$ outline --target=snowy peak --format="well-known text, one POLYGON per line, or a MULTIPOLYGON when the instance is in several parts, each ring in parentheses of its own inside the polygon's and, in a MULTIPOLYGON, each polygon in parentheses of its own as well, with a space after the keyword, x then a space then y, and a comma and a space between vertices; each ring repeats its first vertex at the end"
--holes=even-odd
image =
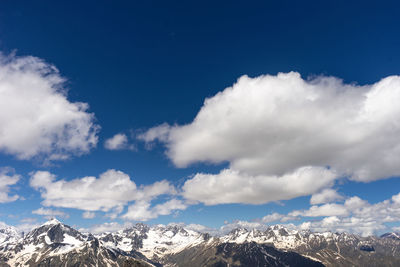
POLYGON ((228 234, 220 238, 224 242, 239 243, 250 242, 263 243, 267 243, 278 242, 283 240, 289 238, 289 239, 298 238, 298 231, 286 229, 284 226, 278 225, 268 227, 265 231, 258 230, 256 229, 248 230, 244 228, 238 228, 233 230, 228 234))
POLYGON ((64 224, 55 219, 53 219, 34 229, 26 235, 25 239, 27 243, 40 244, 46 244, 48 245, 58 243, 65 244, 69 244, 75 246, 79 245, 83 242, 93 239, 93 235, 85 235, 67 225, 64 224))
POLYGON ((3 225, 2 225, 0 229, 0 246, 7 243, 14 242, 19 239, 21 238, 21 236, 16 228, 11 226, 3 225))
POLYGON ((0 243, 0 267, 4 263, 9 266, 39 266, 74 266, 78 263, 84 263, 88 266, 130 266, 131 262, 138 265, 132 266, 217 266, 204 264, 209 260, 213 264, 215 259, 228 264, 235 256, 238 261, 247 263, 247 266, 257 266, 252 263, 260 262, 264 265, 285 263, 287 259, 303 260, 302 256, 315 261, 319 261, 328 266, 371 266, 400 266, 400 252, 396 248, 400 247, 400 235, 396 233, 388 233, 380 237, 361 237, 353 234, 324 232, 316 233, 309 231, 299 231, 280 225, 271 226, 262 230, 254 229, 238 228, 223 236, 215 237, 189 229, 180 224, 160 225, 150 226, 143 224, 137 224, 129 228, 112 233, 106 233, 96 236, 82 233, 57 220, 53 219, 36 228, 23 237, 19 236, 17 230, 11 227, 0 227, 0 237, 7 238, 7 242, 0 243))
POLYGON ((47 225, 53 225, 62 224, 60 221, 55 218, 52 218, 43 224, 42 225, 42 226, 47 225))
POLYGON ((91 234, 83 234, 69 226, 62 223, 57 220, 53 219, 30 231, 25 237, 6 244, 0 244, 0 266, 91 266, 125 266, 126 262, 135 266, 152 266, 144 256, 133 253, 120 253, 120 251, 112 250, 102 245, 100 241, 91 234))
POLYGON ((113 233, 103 234, 98 236, 99 240, 106 246, 113 249, 118 249, 128 253, 134 250, 138 251, 147 257, 152 259, 156 258, 160 258, 167 254, 176 253, 181 251, 189 247, 199 245, 208 239, 208 235, 184 228, 180 225, 175 224, 167 225, 158 225, 150 227, 143 224, 136 224, 135 226, 113 233))
POLYGON ((229 234, 220 237, 220 241, 226 243, 234 243, 239 244, 253 242, 261 244, 269 244, 281 249, 296 249, 300 247, 308 246, 309 244, 332 243, 339 242, 341 243, 352 244, 358 241, 357 236, 346 233, 333 233, 329 232, 317 233, 310 232, 309 230, 301 231, 287 228, 281 225, 274 225, 268 227, 265 231, 257 230, 258 229, 248 230, 244 228, 239 228, 232 230, 229 234))
POLYGON ((400 240, 400 233, 390 232, 391 233, 386 233, 382 235, 381 234, 381 238, 387 238, 396 240, 400 240))

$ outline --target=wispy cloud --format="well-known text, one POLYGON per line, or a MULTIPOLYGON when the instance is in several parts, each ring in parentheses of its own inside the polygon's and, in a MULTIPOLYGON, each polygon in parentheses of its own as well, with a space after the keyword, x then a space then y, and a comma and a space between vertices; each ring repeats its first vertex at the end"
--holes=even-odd
POLYGON ((96 214, 94 213, 96 212, 86 211, 82 213, 82 218, 87 219, 91 219, 95 218, 96 214))
POLYGON ((119 133, 108 139, 104 142, 104 146, 106 149, 113 150, 122 150, 126 149, 130 150, 134 150, 135 148, 133 144, 129 144, 127 135, 125 134, 119 133))
POLYGON ((43 216, 47 219, 50 219, 56 217, 60 217, 65 219, 69 218, 69 214, 66 213, 62 211, 58 210, 48 209, 42 207, 40 208, 32 211, 32 214, 42 215, 43 216))
POLYGON ((11 196, 9 195, 10 187, 10 186, 15 185, 20 179, 20 175, 16 174, 15 173, 14 169, 5 167, 1 168, 0 169, 0 203, 12 202, 20 198, 17 194, 11 196))

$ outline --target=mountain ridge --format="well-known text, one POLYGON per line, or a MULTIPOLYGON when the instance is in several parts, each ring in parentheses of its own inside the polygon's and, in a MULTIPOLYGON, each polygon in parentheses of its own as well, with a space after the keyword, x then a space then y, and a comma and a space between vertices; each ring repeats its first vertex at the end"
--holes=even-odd
POLYGON ((264 230, 237 228, 224 235, 218 236, 202 233, 178 224, 149 226, 142 223, 114 232, 107 232, 95 235, 88 233, 83 233, 57 220, 53 219, 30 231, 24 236, 16 234, 16 229, 11 227, 0 229, 0 266, 53 266, 57 263, 65 263, 69 266, 84 266, 79 264, 93 266, 199 266, 195 264, 206 264, 201 266, 244 266, 244 261, 255 266, 256 262, 264 261, 275 266, 285 266, 294 262, 318 266, 361 266, 367 263, 371 266, 400 266, 400 240, 397 233, 387 233, 380 236, 362 237, 354 234, 325 232, 317 233, 306 230, 301 231, 290 229, 282 225, 269 226, 264 230), (251 251, 250 255, 245 253, 251 251))

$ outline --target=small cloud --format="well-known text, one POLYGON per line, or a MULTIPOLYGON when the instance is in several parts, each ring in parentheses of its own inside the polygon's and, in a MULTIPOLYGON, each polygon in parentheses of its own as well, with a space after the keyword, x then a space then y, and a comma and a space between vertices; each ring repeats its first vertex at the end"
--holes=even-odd
POLYGON ((106 149, 113 150, 124 150, 126 149, 131 150, 135 150, 135 146, 131 144, 128 143, 128 138, 125 134, 119 133, 110 138, 105 141, 104 146, 106 149))
POLYGON ((65 219, 69 218, 69 215, 66 213, 59 210, 47 209, 46 209, 42 207, 36 210, 32 211, 32 214, 42 215, 43 216, 47 219, 49 219, 59 216, 57 217, 61 217, 65 219))
POLYGON ((337 191, 333 189, 324 189, 324 190, 318 193, 312 195, 311 199, 310 200, 310 204, 316 205, 314 204, 320 204, 342 200, 344 197, 337 193, 337 191))
POLYGON ((123 224, 121 224, 117 222, 106 222, 106 223, 94 225, 89 228, 85 229, 79 229, 80 231, 85 232, 89 232, 93 234, 98 234, 108 232, 115 232, 120 230, 125 229, 132 226, 133 224, 129 222, 127 222, 123 224))
POLYGON ((184 210, 189 206, 181 200, 177 199, 172 199, 160 204, 158 204, 152 207, 149 201, 142 201, 144 200, 137 201, 132 205, 128 207, 128 211, 122 217, 123 219, 139 221, 145 221, 156 218, 161 215, 168 215, 172 213, 178 212, 180 210, 184 210))
POLYGON ((18 195, 15 195, 9 196, 10 186, 15 185, 20 179, 20 175, 16 174, 15 173, 14 169, 10 168, 0 168, 0 203, 3 203, 12 202, 20 198, 18 195))
POLYGON ((88 219, 92 219, 95 218, 96 215, 95 212, 85 211, 87 212, 83 212, 82 214, 82 218, 88 219))
POLYGON ((35 218, 24 218, 19 221, 22 223, 32 223, 37 221, 37 219, 35 218))
POLYGON ((400 232, 400 226, 395 226, 397 227, 392 227, 392 230, 395 232, 400 232))

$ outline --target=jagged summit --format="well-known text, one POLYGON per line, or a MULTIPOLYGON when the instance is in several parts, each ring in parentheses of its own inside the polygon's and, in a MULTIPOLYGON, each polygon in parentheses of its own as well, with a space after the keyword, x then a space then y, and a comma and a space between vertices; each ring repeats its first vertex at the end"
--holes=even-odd
POLYGON ((18 230, 14 227, 12 226, 8 226, 4 224, 2 226, 0 223, 0 244, 5 243, 14 242, 20 238, 21 236, 21 235, 18 230))
POLYGON ((400 233, 392 232, 388 232, 390 233, 386 233, 380 236, 382 238, 388 238, 398 240, 400 240, 400 233))
POLYGON ((58 220, 54 217, 52 218, 46 222, 42 224, 42 226, 45 225, 49 225, 64 224, 58 220))
POLYGON ((0 266, 99 266, 110 266, 114 267, 121 266, 152 266, 144 256, 137 252, 128 253, 106 247, 99 239, 90 234, 84 234, 67 225, 53 218, 40 226, 31 230, 26 236, 17 240, 12 240, 12 242, 0 242, 0 266))
POLYGON ((56 266, 60 265, 73 266, 81 262, 88 266, 123 266, 132 261, 140 266, 226 266, 230 258, 237 257, 238 262, 247 262, 251 267, 254 262, 261 262, 261 266, 269 265, 263 259, 276 266, 282 266, 294 260, 306 263, 307 260, 318 261, 327 266, 400 266, 400 241, 398 233, 388 233, 380 236, 363 237, 353 234, 343 233, 300 231, 280 225, 269 226, 264 229, 255 229, 237 228, 224 235, 211 236, 188 228, 181 224, 158 225, 150 226, 140 223, 119 231, 94 235, 80 232, 54 218, 32 230, 25 237, 12 238, 15 233, 12 228, 0 229, 0 266, 56 266))

